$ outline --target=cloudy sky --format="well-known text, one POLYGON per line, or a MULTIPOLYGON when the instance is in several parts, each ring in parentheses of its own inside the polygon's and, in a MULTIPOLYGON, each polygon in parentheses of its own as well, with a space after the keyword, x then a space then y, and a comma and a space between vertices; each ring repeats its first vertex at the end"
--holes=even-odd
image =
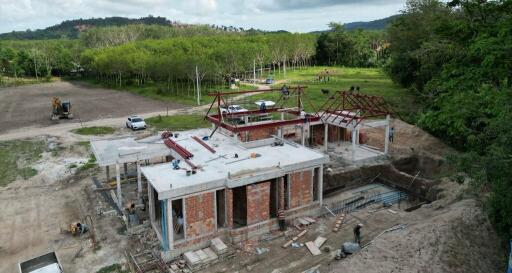
POLYGON ((0 33, 16 30, 37 29, 57 24, 64 20, 82 18, 120 16, 137 18, 149 15, 162 16, 185 23, 204 23, 248 28, 252 27, 267 30, 276 30, 283 29, 296 32, 304 32, 325 29, 327 24, 332 21, 346 23, 356 21, 366 21, 383 18, 398 13, 403 7, 406 0, 0 0, 0 33))

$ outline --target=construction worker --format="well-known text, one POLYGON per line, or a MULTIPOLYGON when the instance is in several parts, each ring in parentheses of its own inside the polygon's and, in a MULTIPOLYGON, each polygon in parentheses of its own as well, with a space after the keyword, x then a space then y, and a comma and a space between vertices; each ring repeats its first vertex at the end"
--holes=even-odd
POLYGON ((289 96, 290 93, 288 87, 285 85, 283 85, 281 89, 281 92, 284 97, 285 95, 285 99, 288 95, 289 96))
POLYGON ((362 223, 358 223, 354 228, 353 230, 355 242, 356 243, 360 245, 361 245, 361 229, 363 226, 363 224, 362 223))
POLYGON ((283 209, 279 209, 277 214, 278 218, 279 227, 280 231, 285 231, 286 229, 285 220, 285 216, 284 211, 283 209))
POLYGON ((389 133, 389 142, 391 142, 391 144, 394 140, 394 127, 391 127, 389 133))
POLYGON ((76 225, 79 235, 81 235, 85 233, 89 230, 88 226, 85 224, 81 223, 77 222, 79 223, 76 223, 76 225))

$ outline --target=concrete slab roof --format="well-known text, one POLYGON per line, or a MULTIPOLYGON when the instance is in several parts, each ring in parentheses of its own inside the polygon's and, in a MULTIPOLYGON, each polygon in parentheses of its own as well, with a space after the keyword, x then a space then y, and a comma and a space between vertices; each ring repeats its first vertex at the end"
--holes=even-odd
MULTIPOLYGON (((191 160, 195 165, 200 166, 196 174, 187 176, 186 170, 173 170, 171 162, 152 166, 141 167, 142 173, 157 192, 160 200, 178 197, 204 191, 225 187, 232 188, 283 176, 288 173, 318 166, 328 161, 328 157, 322 153, 294 143, 284 142, 284 146, 274 146, 275 139, 269 139, 245 143, 235 142, 233 138, 218 132, 209 140, 205 142, 216 150, 216 153, 212 153, 191 137, 196 136, 200 138, 211 135, 211 129, 199 129, 179 133, 179 138, 173 138, 176 142, 194 155, 191 160), (250 158, 253 152, 261 156, 254 158, 250 158), (234 158, 235 154, 238 154, 238 158, 234 158)), ((181 161, 180 168, 192 169, 187 163, 181 161)), ((181 158, 173 151, 173 157, 181 158)))
POLYGON ((106 166, 113 165, 117 163, 134 162, 138 160, 144 160, 171 155, 170 151, 159 136, 156 135, 137 140, 133 137, 115 138, 95 140, 91 141, 91 147, 99 166, 106 166))

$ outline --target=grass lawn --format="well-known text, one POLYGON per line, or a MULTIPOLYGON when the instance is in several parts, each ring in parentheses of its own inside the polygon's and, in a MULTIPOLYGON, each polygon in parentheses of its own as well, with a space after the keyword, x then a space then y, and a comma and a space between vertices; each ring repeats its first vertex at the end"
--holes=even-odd
POLYGON ((209 127, 210 123, 204 119, 204 115, 191 114, 193 115, 184 115, 162 116, 158 116, 152 117, 145 119, 146 123, 152 127, 158 130, 169 130, 173 131, 188 130, 192 129, 209 127))
POLYGON ((60 81, 60 77, 54 77, 48 78, 44 77, 40 77, 37 79, 34 77, 20 77, 16 78, 3 76, 0 76, 0 87, 4 87, 17 86, 33 84, 44 83, 59 81, 60 81))
POLYGON ((95 126, 91 127, 85 127, 71 130, 72 133, 83 135, 102 135, 111 134, 115 132, 115 129, 111 127, 95 126))
POLYGON ((27 179, 37 174, 37 171, 30 166, 32 164, 41 158, 41 154, 45 151, 46 145, 45 141, 29 140, 18 140, 14 141, 10 141, 0 142, 0 187, 5 186, 14 181, 19 177, 27 179))
MULTIPOLYGON (((349 90, 351 86, 360 86, 360 92, 370 95, 382 96, 392 106, 393 110, 403 116, 407 116, 416 112, 417 110, 414 97, 409 91, 393 83, 389 77, 380 69, 376 68, 355 68, 333 67, 313 67, 300 70, 288 71, 285 79, 288 85, 307 85, 304 106, 308 112, 322 106, 329 96, 322 93, 321 89, 328 89, 332 95, 335 91, 345 90, 349 90), (331 76, 329 82, 319 82, 317 79, 317 74, 328 69, 331 76)), ((257 96, 260 98, 277 101, 280 94, 277 92, 257 96)), ((284 80, 282 71, 280 75, 278 74, 274 76, 274 80, 284 80)), ((294 103, 293 100, 289 100, 286 105, 294 103)), ((283 84, 277 84, 273 87, 281 87, 283 84)))

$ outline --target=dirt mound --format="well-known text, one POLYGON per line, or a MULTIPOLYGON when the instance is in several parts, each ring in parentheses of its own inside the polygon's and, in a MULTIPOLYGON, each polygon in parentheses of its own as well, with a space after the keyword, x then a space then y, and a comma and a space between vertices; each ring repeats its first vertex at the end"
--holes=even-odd
POLYGON ((411 213, 413 220, 409 221, 406 229, 385 234, 377 239, 366 249, 343 261, 332 264, 331 272, 434 272, 438 273, 477 272, 482 273, 503 272, 506 258, 500 246, 500 242, 478 202, 473 199, 465 199, 456 201, 460 196, 460 189, 456 189, 457 186, 445 184, 450 182, 444 181, 443 186, 446 191, 442 192, 443 198, 411 213))

